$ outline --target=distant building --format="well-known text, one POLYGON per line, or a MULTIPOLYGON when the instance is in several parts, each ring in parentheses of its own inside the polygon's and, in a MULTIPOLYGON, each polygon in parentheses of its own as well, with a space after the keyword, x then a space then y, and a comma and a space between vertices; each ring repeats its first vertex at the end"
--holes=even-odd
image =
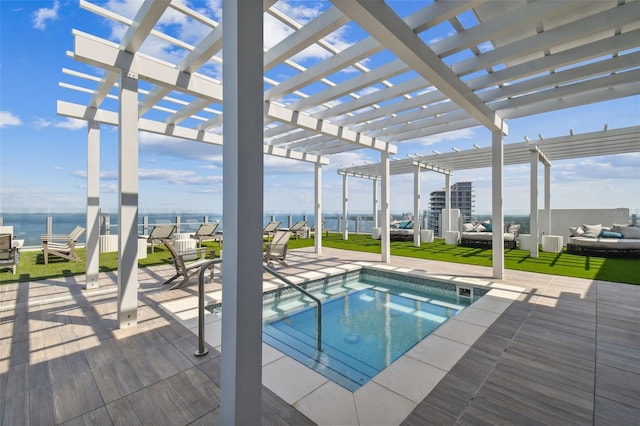
MULTIPOLYGON (((472 182, 459 182, 451 185, 451 209, 460 209, 460 217, 463 223, 471 221, 473 212, 475 199, 472 182)), ((441 213, 445 206, 445 194, 445 189, 431 192, 429 202, 429 206, 426 213, 427 221, 427 228, 434 230, 434 235, 441 236, 440 228, 441 222, 441 213)))

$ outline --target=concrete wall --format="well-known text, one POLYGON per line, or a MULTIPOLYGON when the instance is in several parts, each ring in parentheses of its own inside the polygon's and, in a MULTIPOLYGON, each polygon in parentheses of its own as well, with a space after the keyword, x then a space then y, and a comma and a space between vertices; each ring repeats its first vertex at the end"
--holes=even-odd
POLYGON ((584 224, 593 225, 600 224, 603 226, 610 226, 614 223, 619 224, 629 224, 630 213, 628 208, 612 208, 608 209, 551 209, 551 228, 550 232, 545 229, 543 217, 545 210, 539 210, 540 234, 563 235, 565 246, 570 235, 569 228, 584 224))

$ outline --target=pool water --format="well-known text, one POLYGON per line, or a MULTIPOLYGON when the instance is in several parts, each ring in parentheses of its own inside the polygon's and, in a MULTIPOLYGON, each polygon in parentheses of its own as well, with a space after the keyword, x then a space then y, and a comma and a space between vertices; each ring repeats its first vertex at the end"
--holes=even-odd
POLYGON ((310 291, 323 299, 322 351, 316 349, 316 304, 301 296, 278 298, 264 305, 263 341, 351 391, 358 389, 446 321, 471 303, 472 298, 456 296, 456 292, 423 286, 406 288, 396 282, 377 279, 373 281, 360 277, 310 291))

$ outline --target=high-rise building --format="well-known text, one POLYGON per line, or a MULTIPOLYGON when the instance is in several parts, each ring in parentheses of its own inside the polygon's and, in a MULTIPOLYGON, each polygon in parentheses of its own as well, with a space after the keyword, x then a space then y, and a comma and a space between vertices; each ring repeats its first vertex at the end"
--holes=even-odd
MULTIPOLYGON (((459 182, 451 185, 451 209, 460 209, 460 217, 463 223, 470 222, 473 212, 475 199, 472 182, 459 182)), ((434 230, 434 235, 441 236, 440 228, 441 222, 441 213, 445 206, 445 196, 446 192, 445 189, 431 192, 430 196, 428 209, 425 215, 427 218, 427 228, 434 230)))

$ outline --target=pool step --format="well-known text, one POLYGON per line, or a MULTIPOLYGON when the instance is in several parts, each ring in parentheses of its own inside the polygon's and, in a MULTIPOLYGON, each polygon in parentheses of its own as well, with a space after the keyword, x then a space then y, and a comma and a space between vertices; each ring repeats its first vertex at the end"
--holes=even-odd
POLYGON ((263 341, 284 353, 290 357, 315 370, 326 377, 351 391, 355 391, 377 374, 378 370, 353 358, 342 352, 325 344, 320 355, 316 349, 316 338, 301 332, 283 323, 278 323, 277 326, 267 325, 263 326, 263 341))

